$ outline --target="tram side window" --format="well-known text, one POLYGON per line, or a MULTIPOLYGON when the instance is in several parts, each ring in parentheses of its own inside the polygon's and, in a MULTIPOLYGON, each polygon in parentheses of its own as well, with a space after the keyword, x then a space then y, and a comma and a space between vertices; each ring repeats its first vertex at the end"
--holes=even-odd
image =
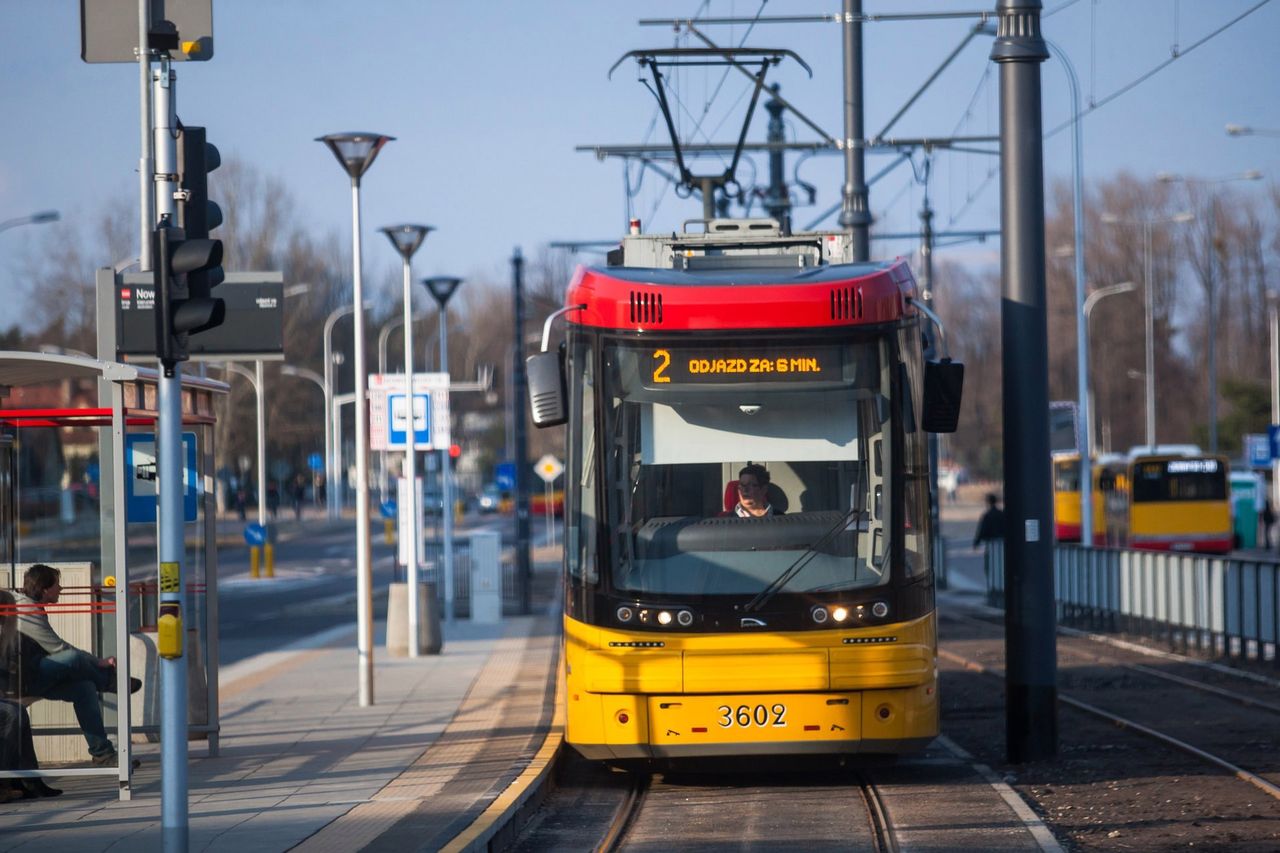
POLYGON ((907 575, 918 576, 927 574, 931 568, 928 457, 928 436, 920 426, 915 414, 922 402, 923 374, 919 329, 903 329, 900 339, 901 366, 899 388, 903 421, 904 537, 907 575))
POLYGON ((596 563, 597 511, 597 496, 595 414, 595 389, 592 351, 586 345, 575 349, 570 366, 570 370, 581 371, 581 383, 572 383, 574 398, 569 401, 574 415, 570 418, 568 444, 571 449, 568 475, 576 480, 579 489, 569 489, 569 498, 573 503, 567 516, 566 536, 569 572, 575 576, 585 578, 588 583, 595 583, 599 575, 596 563))

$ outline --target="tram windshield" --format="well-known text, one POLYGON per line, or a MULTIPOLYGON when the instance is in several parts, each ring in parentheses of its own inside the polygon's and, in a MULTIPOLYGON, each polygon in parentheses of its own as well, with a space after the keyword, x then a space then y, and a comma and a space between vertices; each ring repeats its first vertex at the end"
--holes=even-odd
POLYGON ((602 412, 599 447, 586 449, 577 472, 588 494, 594 493, 594 466, 603 465, 603 535, 608 536, 608 584, 615 592, 637 596, 735 596, 760 594, 785 577, 777 591, 811 593, 871 587, 888 582, 890 372, 888 342, 814 344, 787 342, 699 342, 693 345, 617 343, 605 348, 600 366, 607 379, 595 389, 602 412))

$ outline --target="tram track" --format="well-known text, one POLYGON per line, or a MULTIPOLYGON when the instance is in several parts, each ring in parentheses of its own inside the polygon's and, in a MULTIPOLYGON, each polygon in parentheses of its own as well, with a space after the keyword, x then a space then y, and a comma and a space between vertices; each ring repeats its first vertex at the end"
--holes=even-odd
MULTIPOLYGON (((1063 664, 1069 665, 1071 674, 1064 680, 1077 682, 1081 689, 1075 694, 1061 689, 1056 695, 1060 703, 1162 744, 1223 771, 1280 801, 1279 773, 1274 770, 1255 772, 1242 765, 1262 760, 1256 745, 1271 742, 1270 726, 1241 714, 1240 710, 1280 713, 1280 706, 1254 696, 1119 659, 1107 660, 1095 651, 1059 645, 1060 681, 1063 664), (1235 713, 1194 707, 1193 702, 1175 703, 1160 695, 1169 685, 1236 706, 1235 713), (1153 725, 1136 718, 1153 714, 1167 713, 1167 723, 1153 725), (1136 683, 1134 677, 1163 685, 1155 690, 1136 683), (1132 703, 1122 714, 1115 709, 1115 704, 1132 703), (1218 725, 1209 726, 1201 722, 1209 719, 1218 725), (1091 694, 1106 694, 1102 700, 1091 694), (1166 700, 1153 700, 1153 694, 1166 700)), ((939 649, 939 657, 973 672, 1002 680, 1004 668, 947 649, 939 649)), ((946 619, 996 629, 987 620, 950 612, 946 619)))
POLYGON ((896 853, 899 849, 889 810, 871 773, 865 769, 824 770, 810 773, 765 771, 626 773, 608 770, 593 762, 570 760, 534 821, 511 849, 525 851, 548 849, 588 849, 602 853, 620 853, 677 845, 683 850, 718 851, 791 848, 807 850, 844 849, 896 853), (607 797, 610 806, 607 812, 601 807, 607 797))

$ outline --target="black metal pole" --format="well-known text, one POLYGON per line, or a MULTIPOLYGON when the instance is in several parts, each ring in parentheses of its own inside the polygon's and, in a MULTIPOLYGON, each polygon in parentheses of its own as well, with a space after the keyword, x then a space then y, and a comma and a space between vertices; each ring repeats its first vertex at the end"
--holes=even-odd
POLYGON ((1003 456, 1006 508, 1005 562, 1006 694, 1007 756, 1011 763, 1048 759, 1057 753, 1056 656, 1050 455, 1048 435, 1048 379, 1040 64, 1049 56, 1040 32, 1041 0, 997 0, 998 33, 990 58, 1000 66, 1002 277, 1003 456))
POLYGON ((862 0, 843 0, 844 134, 845 179, 840 225, 851 232, 853 261, 869 261, 869 227, 871 221, 865 172, 863 89, 862 24, 862 0))
POLYGON ((524 354, 524 342, 523 257, 518 246, 512 257, 514 312, 514 342, 512 371, 514 404, 512 410, 514 421, 514 444, 516 535, 516 571, 520 592, 521 612, 528 615, 531 611, 530 514, 529 499, 529 478, 527 455, 527 379, 524 354))
MULTIPOLYGON (((767 213, 778 221, 786 234, 791 232, 790 213, 791 206, 785 175, 785 152, 781 148, 769 150, 769 184, 764 206, 767 213)), ((785 142, 785 125, 782 119, 785 105, 777 96, 780 88, 778 84, 772 84, 771 91, 774 97, 767 101, 764 106, 769 115, 767 139, 771 144, 785 142)))

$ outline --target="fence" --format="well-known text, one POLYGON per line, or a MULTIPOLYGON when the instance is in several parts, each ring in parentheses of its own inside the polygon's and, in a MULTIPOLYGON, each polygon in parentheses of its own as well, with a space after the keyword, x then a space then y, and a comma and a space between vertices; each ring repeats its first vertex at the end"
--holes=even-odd
MULTIPOLYGON (((1223 657, 1280 663, 1280 563, 1202 555, 1058 545, 1054 549, 1055 604, 1058 622, 1075 627, 1140 635, 1167 643, 1171 649, 1185 651, 1193 649, 1223 657)), ((988 542, 984 563, 988 600, 993 606, 1004 607, 1003 546, 988 542)))
MULTIPOLYGON (((458 537, 454 539, 453 556, 453 618, 469 618, 471 614, 472 563, 470 541, 465 537, 458 537)), ((516 575, 515 562, 504 553, 501 559, 502 597, 503 613, 509 615, 520 614, 522 605, 519 580, 516 575)), ((443 613, 444 606, 444 586, 442 582, 444 561, 443 544, 438 540, 428 540, 425 545, 424 558, 426 567, 423 580, 435 584, 437 599, 443 613)))

